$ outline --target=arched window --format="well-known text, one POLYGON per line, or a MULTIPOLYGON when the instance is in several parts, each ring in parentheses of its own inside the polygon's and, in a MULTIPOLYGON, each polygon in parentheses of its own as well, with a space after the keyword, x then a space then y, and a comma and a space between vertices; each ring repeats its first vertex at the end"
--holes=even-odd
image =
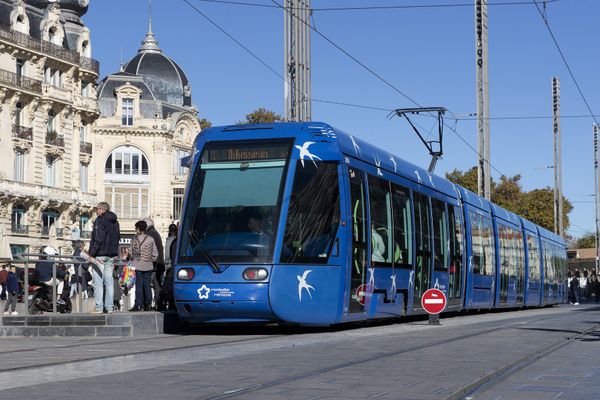
POLYGON ((138 148, 131 146, 121 146, 112 151, 112 152, 108 157, 105 163, 105 173, 117 175, 149 175, 148 165, 148 161, 145 155, 138 148))
POLYGON ((53 110, 52 109, 48 111, 47 131, 47 133, 55 133, 55 114, 53 110))
POLYGON ((23 106, 21 102, 17 102, 15 108, 15 116, 14 125, 17 126, 22 126, 22 116, 23 106))
POLYGON ((15 20, 14 19, 13 29, 17 31, 22 33, 29 34, 28 18, 24 15, 26 14, 19 14, 15 20))
POLYGON ((84 40, 82 43, 81 50, 81 55, 85 57, 91 57, 91 54, 89 42, 88 40, 84 40))
POLYGON ((50 228, 53 226, 58 229, 59 214, 58 211, 51 209, 47 209, 42 212, 42 235, 47 236, 50 234, 50 228))
POLYGON ((21 205, 16 205, 12 207, 11 220, 11 231, 14 233, 27 233, 26 230, 27 229, 25 221, 25 217, 26 209, 21 205))
POLYGON ((60 40, 61 38, 59 37, 57 28, 54 26, 53 26, 49 28, 48 33, 48 37, 50 42, 55 44, 57 45, 61 45, 60 40))

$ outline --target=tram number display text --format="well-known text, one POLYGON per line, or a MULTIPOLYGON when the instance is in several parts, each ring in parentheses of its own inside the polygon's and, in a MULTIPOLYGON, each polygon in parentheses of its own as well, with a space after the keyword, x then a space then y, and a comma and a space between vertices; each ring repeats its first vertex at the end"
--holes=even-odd
POLYGON ((240 145, 229 147, 217 147, 208 149, 208 162, 239 161, 266 160, 279 160, 288 158, 290 148, 288 144, 266 145, 262 145, 260 146, 248 144, 249 145, 240 145))

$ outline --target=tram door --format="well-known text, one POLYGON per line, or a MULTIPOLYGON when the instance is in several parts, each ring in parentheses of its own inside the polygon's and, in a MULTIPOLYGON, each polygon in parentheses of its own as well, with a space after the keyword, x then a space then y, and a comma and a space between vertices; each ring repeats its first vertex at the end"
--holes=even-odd
POLYGON ((352 257, 349 311, 351 313, 360 313, 364 312, 364 302, 366 294, 365 275, 367 268, 367 238, 366 201, 366 189, 364 173, 355 169, 349 168, 350 196, 350 201, 352 221, 352 257))
POLYGON ((430 207, 428 197, 415 192, 414 195, 415 223, 415 230, 416 258, 413 295, 413 308, 420 308, 422 294, 430 288, 431 274, 431 260, 432 254, 431 250, 430 207))

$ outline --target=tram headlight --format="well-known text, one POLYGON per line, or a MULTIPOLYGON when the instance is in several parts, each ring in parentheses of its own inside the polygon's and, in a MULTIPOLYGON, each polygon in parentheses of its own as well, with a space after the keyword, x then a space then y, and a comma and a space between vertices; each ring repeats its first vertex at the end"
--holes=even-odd
POLYGON ((243 278, 246 280, 262 280, 266 279, 268 275, 268 271, 266 269, 262 268, 247 268, 243 273, 243 278))
POLYGON ((193 279, 194 275, 195 275, 194 270, 195 269, 189 268, 181 268, 177 273, 177 278, 180 280, 189 280, 193 279))

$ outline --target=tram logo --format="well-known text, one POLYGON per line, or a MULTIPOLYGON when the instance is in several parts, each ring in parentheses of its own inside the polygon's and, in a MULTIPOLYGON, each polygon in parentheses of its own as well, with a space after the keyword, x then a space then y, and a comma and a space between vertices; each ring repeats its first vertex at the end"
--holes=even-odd
POLYGON ((397 172, 397 163, 394 157, 392 156, 390 156, 390 161, 393 163, 394 167, 394 172, 397 172))
POLYGON ((198 295, 199 295, 199 299, 207 299, 209 298, 209 294, 211 290, 210 288, 203 284, 197 291, 198 295))
POLYGON ((297 278, 299 282, 298 285, 298 289, 299 301, 302 301, 302 292, 305 288, 307 292, 312 301, 312 295, 310 291, 310 289, 315 290, 314 287, 307 283, 306 279, 308 275, 313 270, 305 270, 302 276, 297 275, 297 278))
POLYGON ((309 146, 315 143, 316 142, 312 142, 308 141, 309 142, 305 142, 302 146, 296 145, 294 146, 299 150, 300 154, 300 158, 302 166, 304 167, 304 161, 305 157, 310 159, 316 167, 316 164, 314 160, 315 158, 319 160, 321 160, 319 157, 311 153, 308 149, 309 146))

